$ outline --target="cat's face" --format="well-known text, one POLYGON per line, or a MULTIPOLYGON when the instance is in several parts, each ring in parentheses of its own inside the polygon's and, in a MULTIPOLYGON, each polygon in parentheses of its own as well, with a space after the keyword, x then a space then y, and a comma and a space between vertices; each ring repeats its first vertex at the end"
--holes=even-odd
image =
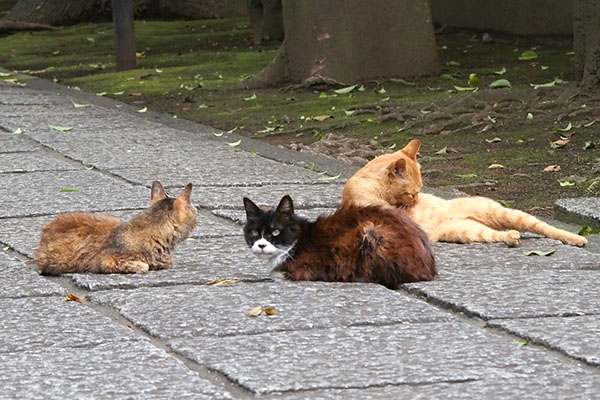
POLYGON ((420 147, 420 142, 417 140, 413 140, 405 147, 392 155, 396 158, 386 167, 386 177, 387 181, 384 186, 388 186, 385 195, 385 200, 392 205, 397 206, 412 206, 417 202, 418 195, 422 188, 421 168, 416 158, 417 153, 420 147))
POLYGON ((276 264, 280 264, 286 259, 299 237, 300 233, 300 227, 294 213, 292 199, 288 196, 284 196, 275 210, 263 210, 258 207, 248 198, 244 198, 244 204, 247 217, 247 221, 244 227, 245 240, 250 247, 252 252, 260 258, 273 261, 276 264))

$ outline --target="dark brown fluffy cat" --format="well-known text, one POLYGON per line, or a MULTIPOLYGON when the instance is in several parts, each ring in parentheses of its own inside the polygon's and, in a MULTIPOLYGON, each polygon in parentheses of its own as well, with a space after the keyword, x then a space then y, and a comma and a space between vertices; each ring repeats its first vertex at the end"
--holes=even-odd
POLYGON ((293 202, 289 196, 284 196, 276 209, 262 210, 249 199, 243 198, 248 220, 244 227, 246 241, 256 255, 262 258, 273 260, 276 272, 281 272, 285 278, 292 280, 358 282, 374 282, 393 289, 402 283, 434 279, 436 275, 435 261, 426 234, 400 210, 375 206, 363 207, 350 206, 341 208, 331 215, 319 217, 316 222, 310 222, 294 213, 293 202))
POLYGON ((188 184, 177 199, 169 198, 161 184, 155 180, 152 186, 150 207, 129 222, 124 222, 114 217, 97 215, 81 212, 69 212, 58 215, 56 219, 44 227, 34 261, 38 264, 43 274, 54 275, 65 273, 87 272, 98 273, 144 273, 150 270, 173 268, 173 253, 175 245, 187 238, 197 224, 197 211, 190 201, 192 184, 188 184))

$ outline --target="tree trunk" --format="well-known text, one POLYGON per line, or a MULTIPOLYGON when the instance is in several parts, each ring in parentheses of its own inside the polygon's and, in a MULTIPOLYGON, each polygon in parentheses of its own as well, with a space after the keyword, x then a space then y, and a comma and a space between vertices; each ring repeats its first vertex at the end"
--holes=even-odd
POLYGON ((108 2, 105 0, 19 0, 11 10, 6 17, 7 20, 42 24, 56 26, 72 24, 87 20, 94 16, 98 16, 101 6, 108 2))
POLYGON ((282 9, 282 0, 251 0, 247 2, 247 7, 252 27, 253 33, 254 44, 259 45, 271 41, 281 41, 284 36, 282 9))
POLYGON ((283 0, 284 41, 273 62, 257 75, 247 82, 248 87, 276 86, 286 82, 302 82, 317 76, 325 80, 349 83, 382 78, 420 76, 439 72, 439 64, 428 0, 283 0))
POLYGON ((115 34, 116 66, 119 71, 134 69, 136 68, 135 35, 134 26, 134 0, 112 0, 113 22, 115 34))
POLYGON ((586 90, 596 90, 600 89, 600 0, 575 0, 574 21, 574 40, 575 62, 575 70, 576 76, 580 81, 580 86, 586 90))

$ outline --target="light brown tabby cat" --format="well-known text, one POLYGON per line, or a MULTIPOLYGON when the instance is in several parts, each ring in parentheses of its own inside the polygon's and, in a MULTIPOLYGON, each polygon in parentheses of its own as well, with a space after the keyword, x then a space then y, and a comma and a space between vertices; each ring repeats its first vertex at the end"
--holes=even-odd
POLYGON ((430 194, 420 193, 422 186, 420 166, 416 158, 420 145, 419 140, 413 140, 402 149, 394 153, 382 155, 372 160, 353 175, 346 184, 343 191, 342 204, 354 204, 360 206, 381 205, 405 207, 410 217, 428 234, 430 241, 441 241, 462 243, 479 242, 503 242, 510 246, 518 245, 520 238, 520 232, 534 232, 570 245, 583 246, 587 243, 586 238, 551 226, 524 212, 504 207, 494 200, 483 197, 468 197, 445 200, 430 194))
POLYGON ((190 201, 192 183, 188 184, 177 199, 169 198, 162 185, 156 180, 152 186, 150 207, 127 223, 117 218, 81 212, 69 212, 58 215, 56 219, 44 227, 39 245, 34 259, 43 274, 52 275, 81 272, 104 273, 144 273, 153 270, 173 268, 173 254, 175 245, 186 239, 196 226, 198 213, 190 201))

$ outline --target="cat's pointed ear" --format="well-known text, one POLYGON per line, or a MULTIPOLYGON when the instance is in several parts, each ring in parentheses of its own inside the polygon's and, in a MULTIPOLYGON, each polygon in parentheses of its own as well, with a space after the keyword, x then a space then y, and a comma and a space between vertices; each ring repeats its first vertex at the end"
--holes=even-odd
POLYGON ((261 211, 257 205, 248 198, 244 197, 243 200, 247 218, 254 217, 260 215, 261 211))
POLYGON ((399 177, 403 177, 405 176, 406 168, 406 160, 402 158, 399 159, 389 164, 387 168, 389 176, 395 178, 399 177))
POLYGON ((421 145, 420 141, 417 139, 413 139, 402 149, 400 150, 403 152, 411 158, 416 160, 416 157, 421 145))
POLYGON ((167 198, 167 194, 161 183, 157 181, 154 181, 152 185, 151 194, 151 204, 155 204, 157 202, 166 198, 167 198))
POLYGON ((175 201, 176 207, 188 207, 192 204, 190 199, 192 190, 192 183, 188 183, 181 194, 180 195, 175 201))
POLYGON ((289 195, 285 195, 281 200, 278 206, 277 205, 276 213, 281 213, 294 214, 294 209, 293 202, 290 196, 289 195))

